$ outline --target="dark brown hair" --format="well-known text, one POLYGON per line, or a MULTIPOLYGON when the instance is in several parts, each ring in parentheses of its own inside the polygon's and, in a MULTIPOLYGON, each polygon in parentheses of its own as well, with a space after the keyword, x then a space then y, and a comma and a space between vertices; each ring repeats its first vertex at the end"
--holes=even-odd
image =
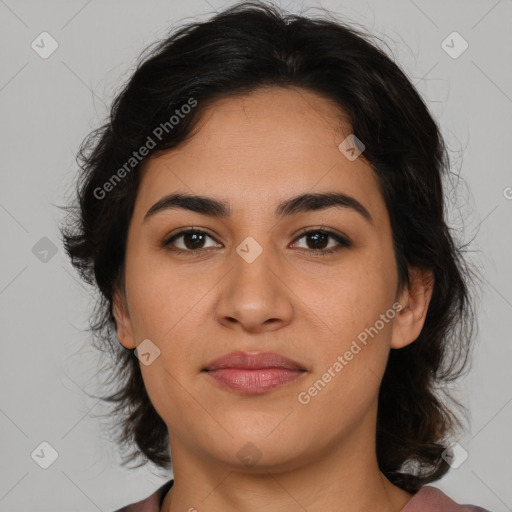
POLYGON ((163 468, 171 467, 167 427, 154 408, 144 386, 137 357, 118 342, 112 308, 114 290, 123 290, 126 237, 139 185, 141 162, 161 151, 170 150, 191 137, 204 108, 219 99, 247 93, 264 86, 297 87, 309 90, 337 103, 350 118, 353 133, 365 144, 364 157, 376 172, 391 221, 400 291, 409 284, 411 266, 432 270, 435 283, 424 326, 418 338, 405 348, 391 351, 379 393, 377 436, 377 456, 380 469, 390 481, 411 493, 444 475, 449 467, 442 455, 460 422, 449 403, 440 398, 439 389, 462 374, 468 363, 474 328, 474 316, 469 284, 476 274, 463 256, 465 248, 456 244, 445 221, 443 177, 450 177, 449 157, 439 129, 414 86, 388 55, 362 30, 336 20, 292 15, 273 5, 256 2, 240 2, 204 22, 188 23, 143 53, 136 69, 113 103, 108 121, 84 139, 77 158, 81 169, 76 186, 77 204, 68 206, 69 218, 61 229, 66 252, 82 278, 100 291, 90 327, 99 348, 112 356, 107 383, 115 383, 116 391, 102 399, 112 404, 117 427, 116 441, 131 451, 124 463, 141 457, 163 468), (142 161, 133 161, 133 152, 147 144, 150 137, 154 144, 142 161), (170 122, 171 116, 180 114, 178 123, 170 122), (196 106, 184 110, 193 100, 196 106))

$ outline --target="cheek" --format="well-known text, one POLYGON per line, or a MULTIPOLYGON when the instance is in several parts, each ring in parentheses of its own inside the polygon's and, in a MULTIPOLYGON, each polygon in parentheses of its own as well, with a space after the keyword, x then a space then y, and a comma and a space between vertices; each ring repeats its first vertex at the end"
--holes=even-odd
POLYGON ((213 285, 213 279, 210 273, 203 271, 199 277, 188 269, 174 265, 170 265, 163 254, 155 255, 145 254, 141 251, 132 255, 127 261, 126 285, 133 328, 138 341, 147 338, 153 339, 157 342, 164 344, 183 336, 185 332, 190 331, 188 336, 194 336, 198 326, 200 310, 203 306, 201 298, 213 285))
POLYGON ((309 304, 313 313, 308 321, 315 334, 314 375, 301 390, 305 392, 304 401, 310 400, 314 410, 321 414, 324 407, 330 410, 329 403, 339 405, 338 411, 363 410, 375 399, 384 372, 389 352, 393 321, 396 315, 396 308, 393 308, 395 283, 393 269, 388 267, 385 258, 370 257, 354 259, 351 264, 336 273, 332 273, 322 286, 317 286, 318 281, 306 281, 302 284, 304 293, 309 290, 309 297, 315 297, 309 304), (321 319, 317 327, 312 327, 311 321, 317 318, 321 319))
POLYGON ((204 324, 207 319, 211 319, 211 304, 208 300, 208 291, 214 287, 215 277, 210 272, 202 272, 200 277, 189 269, 170 265, 163 254, 149 255, 140 251, 127 260, 126 286, 133 332, 137 343, 148 338, 155 344, 159 352, 158 359, 150 366, 141 365, 141 371, 149 389, 159 394, 176 396, 184 394, 178 383, 196 374, 200 364, 197 347, 205 344, 204 332, 208 329, 204 324))
MULTIPOLYGON (((336 343, 338 348, 342 348, 344 343, 348 342, 366 328, 372 325, 393 305, 396 283, 393 269, 384 264, 384 260, 372 256, 368 258, 358 257, 326 273, 314 277, 304 276, 294 281, 294 291, 307 307, 303 309, 309 317, 309 322, 315 322, 314 328, 336 343)), ((388 323, 385 328, 378 329, 386 331, 388 323)))
MULTIPOLYGON (((366 309, 357 307, 355 313, 349 312, 348 307, 337 311, 338 315, 331 321, 331 327, 335 333, 329 339, 317 341, 315 349, 315 362, 311 378, 305 382, 296 398, 298 403, 305 407, 308 412, 307 418, 322 418, 330 425, 344 425, 344 429, 351 425, 357 423, 369 409, 376 399, 389 354, 392 323, 396 311, 391 307, 381 309, 374 303, 370 303, 366 309)), ((361 299, 362 306, 367 303, 361 299)))

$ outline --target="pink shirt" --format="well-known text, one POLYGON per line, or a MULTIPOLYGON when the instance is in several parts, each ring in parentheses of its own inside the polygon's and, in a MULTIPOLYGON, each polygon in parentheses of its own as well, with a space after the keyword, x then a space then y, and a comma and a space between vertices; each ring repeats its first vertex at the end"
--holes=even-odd
MULTIPOLYGON (((458 504, 437 488, 428 485, 422 487, 411 499, 400 512, 490 512, 487 510, 477 506, 466 504, 458 504)), ((173 480, 171 479, 144 500, 126 506, 114 512, 159 512, 165 496, 172 486, 173 480)))

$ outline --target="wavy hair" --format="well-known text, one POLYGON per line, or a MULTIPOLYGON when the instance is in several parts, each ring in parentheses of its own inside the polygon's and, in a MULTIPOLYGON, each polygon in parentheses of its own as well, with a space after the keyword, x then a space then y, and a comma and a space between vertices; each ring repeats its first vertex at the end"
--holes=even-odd
POLYGON ((476 273, 464 256, 465 245, 458 246, 447 225, 443 178, 451 176, 449 155, 439 129, 422 98, 401 69, 362 28, 329 17, 307 17, 286 12, 272 4, 260 2, 240 2, 205 21, 185 24, 142 52, 133 74, 114 99, 107 121, 84 139, 78 153, 79 172, 73 203, 65 207, 69 215, 60 228, 65 250, 82 279, 96 289, 98 300, 88 323, 96 347, 109 356, 108 381, 116 386, 114 392, 101 398, 113 406, 118 446, 123 445, 129 453, 123 464, 143 457, 142 465, 148 460, 167 470, 171 463, 167 427, 154 408, 144 386, 138 359, 118 342, 112 304, 115 290, 124 290, 124 263, 127 234, 139 185, 141 164, 149 157, 171 149, 192 137, 203 109, 220 99, 248 93, 263 87, 297 87, 316 93, 340 106, 349 118, 353 132, 365 145, 364 156, 376 174, 390 217, 400 291, 410 283, 410 267, 432 270, 435 284, 423 328, 416 341, 401 349, 391 350, 379 392, 376 444, 378 464, 383 474, 394 484, 409 492, 415 492, 423 485, 440 478, 450 469, 444 453, 461 422, 447 400, 466 409, 450 395, 443 399, 440 392, 467 369, 475 324, 473 297, 469 290, 476 273), (198 105, 170 129, 169 120, 194 98, 198 105), (155 144, 142 160, 134 162, 132 155, 148 142, 150 136, 155 144), (103 194, 116 173, 123 176, 103 194))

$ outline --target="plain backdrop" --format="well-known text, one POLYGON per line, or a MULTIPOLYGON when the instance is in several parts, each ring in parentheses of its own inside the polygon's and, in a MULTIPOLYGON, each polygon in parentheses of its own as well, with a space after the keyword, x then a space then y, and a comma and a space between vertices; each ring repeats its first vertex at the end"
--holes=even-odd
MULTIPOLYGON (((2 50, 0 71, 1 149, 0 225, 1 229, 0 303, 2 336, 0 367, 0 511, 76 512, 109 511, 146 497, 171 476, 150 465, 132 472, 120 465, 119 455, 94 414, 106 411, 96 400, 89 398, 83 390, 92 390, 99 361, 84 331, 93 302, 89 289, 81 284, 60 245, 58 227, 62 214, 55 205, 62 205, 77 173, 75 158, 80 141, 104 120, 113 97, 131 73, 141 50, 182 22, 206 18, 233 3, 210 0, 171 1, 167 0, 48 0, 44 1, 0 0, 0 41, 2 50), (44 36, 46 51, 59 47, 45 59, 35 45, 44 36), (41 453, 57 459, 44 470, 36 455, 41 453)), ((394 57, 421 93, 441 127, 461 181, 450 216, 470 245, 471 257, 481 268, 485 284, 478 311, 479 328, 470 375, 460 382, 460 395, 472 414, 468 432, 458 441, 470 455, 464 463, 434 484, 460 503, 475 503, 494 512, 512 511, 512 395, 511 360, 512 274, 509 267, 512 244, 512 178, 510 152, 512 137, 512 5, 511 0, 338 0, 318 2, 275 2, 293 12, 322 14, 311 7, 323 6, 343 19, 363 25, 385 40, 394 57)))

